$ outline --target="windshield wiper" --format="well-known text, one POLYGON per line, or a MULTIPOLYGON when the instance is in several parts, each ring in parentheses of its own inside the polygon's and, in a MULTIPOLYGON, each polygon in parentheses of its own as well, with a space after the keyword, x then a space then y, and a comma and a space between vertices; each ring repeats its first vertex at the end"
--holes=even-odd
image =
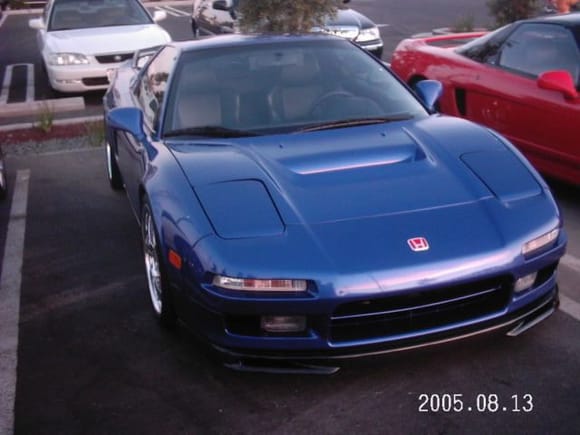
POLYGON ((343 128, 355 126, 378 124, 413 119, 412 115, 408 113, 403 113, 384 117, 356 118, 343 120, 326 122, 315 124, 297 130, 297 132, 310 132, 338 128, 343 128))
POLYGON ((258 136, 258 134, 243 130, 239 130, 218 126, 203 126, 199 127, 195 127, 179 129, 170 131, 164 134, 165 137, 194 136, 225 138, 250 137, 258 136))

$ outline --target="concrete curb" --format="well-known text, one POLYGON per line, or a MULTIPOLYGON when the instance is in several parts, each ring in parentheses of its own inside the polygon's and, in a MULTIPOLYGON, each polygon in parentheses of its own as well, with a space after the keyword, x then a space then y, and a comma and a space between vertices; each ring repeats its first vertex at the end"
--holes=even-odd
MULTIPOLYGON (((103 120, 103 115, 96 115, 98 116, 78 117, 55 120, 51 123, 54 125, 60 125, 83 124, 89 122, 95 122, 103 120)), ((36 121, 32 122, 22 122, 22 123, 0 126, 0 132, 9 132, 19 130, 24 130, 28 129, 33 128, 37 125, 36 121)))
POLYGON ((37 116, 45 113, 50 114, 74 111, 85 110, 85 103, 83 97, 77 96, 79 97, 71 97, 56 99, 40 100, 29 102, 10 103, 4 105, 0 114, 0 119, 12 117, 25 116, 37 116))

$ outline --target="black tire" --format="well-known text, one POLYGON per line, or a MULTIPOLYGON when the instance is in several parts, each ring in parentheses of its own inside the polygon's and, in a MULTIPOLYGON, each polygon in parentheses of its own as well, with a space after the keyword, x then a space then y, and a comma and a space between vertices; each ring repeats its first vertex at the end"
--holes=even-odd
POLYGON ((0 152, 0 200, 5 199, 7 195, 7 186, 6 167, 1 151, 0 152))
POLYGON ((158 233, 155 226, 149 202, 145 200, 142 208, 141 219, 141 229, 143 252, 146 272, 148 291, 153 312, 161 326, 172 330, 176 326, 177 318, 173 303, 173 299, 159 245, 158 233))
POLYGON ((107 139, 105 146, 107 173, 107 174, 110 185, 112 189, 117 191, 123 189, 123 183, 116 159, 115 159, 113 150, 111 144, 107 139))

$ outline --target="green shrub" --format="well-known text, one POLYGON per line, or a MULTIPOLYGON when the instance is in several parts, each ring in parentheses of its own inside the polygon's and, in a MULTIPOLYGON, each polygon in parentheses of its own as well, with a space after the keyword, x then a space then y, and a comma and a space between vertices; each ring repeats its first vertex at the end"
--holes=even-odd
POLYGON ((540 7, 539 0, 488 0, 487 5, 491 15, 495 18, 497 27, 519 20, 529 18, 536 14, 540 7))
POLYGON ((328 16, 335 16, 337 10, 343 4, 342 0, 240 0, 239 6, 240 18, 240 28, 244 31, 256 32, 293 33, 306 32, 317 26, 322 26, 328 16))

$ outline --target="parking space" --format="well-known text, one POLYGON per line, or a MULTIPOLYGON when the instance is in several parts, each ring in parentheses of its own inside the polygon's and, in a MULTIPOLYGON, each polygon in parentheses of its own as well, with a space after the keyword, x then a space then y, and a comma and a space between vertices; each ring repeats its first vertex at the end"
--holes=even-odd
MULTIPOLYGON (((576 434, 580 425, 580 340, 580 217, 579 188, 553 182, 552 187, 564 215, 570 245, 558 271, 562 306, 553 316, 515 339, 497 334, 423 350, 345 362, 341 370, 332 376, 238 372, 225 368, 218 357, 190 331, 181 326, 174 332, 159 328, 151 312, 146 286, 139 230, 124 193, 111 191, 107 182, 103 147, 96 146, 72 150, 68 149, 7 156, 10 193, 0 206, 0 434, 112 433, 223 434, 258 433, 292 434, 333 433, 445 433, 486 432, 541 433, 576 434)), ((37 58, 33 32, 18 33, 30 15, 22 14, 0 22, 0 107, 62 97, 49 90, 37 58), (22 35, 20 53, 7 47, 6 34, 22 35)), ((428 24, 429 12, 414 24, 398 23, 385 10, 413 12, 413 5, 376 0, 357 0, 356 8, 380 22, 386 46, 428 24)), ((168 12, 166 23, 174 39, 190 39, 189 3, 150 5, 168 12)), ((101 93, 83 95, 84 115, 101 114, 101 93)))
MULTIPOLYGON (((464 432, 484 424, 489 431, 502 431, 508 423, 514 432, 545 432, 574 433, 580 422, 580 406, 577 400, 580 381, 576 374, 580 368, 580 320, 561 310, 541 325, 518 338, 494 336, 413 353, 405 353, 349 363, 334 376, 277 375, 238 373, 222 367, 213 354, 188 331, 165 332, 156 325, 148 305, 138 230, 123 193, 111 192, 106 181, 102 147, 84 150, 8 158, 10 180, 27 179, 20 194, 27 197, 26 212, 13 212, 4 228, 14 222, 25 223, 18 328, 18 371, 14 421, 16 433, 311 433, 385 433, 386 428, 398 432, 464 432), (444 412, 432 406, 448 394, 458 394, 464 409, 444 412)), ((580 275, 572 263, 561 268, 560 283, 574 303, 580 275)), ((7 220, 9 207, 14 200, 0 204, 0 215, 7 220)), ((565 203, 566 214, 577 213, 577 205, 565 203)), ((578 231, 574 221, 570 232, 578 231)))

